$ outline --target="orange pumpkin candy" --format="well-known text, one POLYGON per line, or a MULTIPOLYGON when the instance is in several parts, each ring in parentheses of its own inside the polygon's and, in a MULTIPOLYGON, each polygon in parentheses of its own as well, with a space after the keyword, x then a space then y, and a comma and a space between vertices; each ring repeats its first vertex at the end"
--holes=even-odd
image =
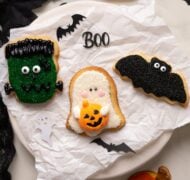
POLYGON ((102 106, 98 104, 89 103, 86 99, 85 101, 83 101, 82 107, 80 113, 79 124, 81 128, 85 131, 90 131, 88 132, 95 131, 99 131, 103 129, 108 123, 108 114, 106 115, 102 115, 101 112, 102 106))
POLYGON ((160 168, 159 166, 158 172, 149 171, 145 171, 139 172, 131 176, 128 180, 171 180, 172 178, 170 172, 167 167, 163 166, 161 166, 160 168))
POLYGON ((141 172, 137 173, 129 178, 128 180, 156 180, 156 173, 151 171, 144 171, 146 172, 141 172))

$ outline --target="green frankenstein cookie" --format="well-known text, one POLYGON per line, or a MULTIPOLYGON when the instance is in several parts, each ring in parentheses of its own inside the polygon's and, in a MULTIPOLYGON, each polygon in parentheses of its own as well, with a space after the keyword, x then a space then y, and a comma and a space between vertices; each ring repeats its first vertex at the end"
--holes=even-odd
POLYGON ((8 62, 8 68, 10 85, 9 82, 5 84, 4 88, 7 95, 11 94, 12 91, 14 91, 21 102, 28 103, 40 103, 45 102, 51 98, 52 98, 56 90, 57 89, 61 91, 63 90, 63 82, 59 80, 56 84, 57 78, 57 72, 54 57, 54 42, 49 40, 37 39, 25 39, 16 43, 8 44, 5 50, 6 58, 8 62))

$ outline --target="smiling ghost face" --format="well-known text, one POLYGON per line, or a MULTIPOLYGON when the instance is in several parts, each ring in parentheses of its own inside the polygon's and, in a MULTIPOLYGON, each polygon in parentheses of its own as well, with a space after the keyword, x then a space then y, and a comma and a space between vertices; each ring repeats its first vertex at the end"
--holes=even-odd
POLYGON ((99 103, 104 105, 108 103, 110 103, 110 92, 109 83, 105 76, 102 73, 94 71, 88 71, 80 75, 76 81, 74 89, 74 94, 73 92, 74 97, 78 102, 79 105, 84 99, 88 99, 91 102, 99 103))
POLYGON ((101 105, 97 104, 90 104, 86 99, 83 103, 80 113, 79 124, 81 128, 85 131, 99 131, 103 129, 107 125, 108 121, 108 113, 106 112, 105 114, 103 113, 102 112, 103 109, 101 105))

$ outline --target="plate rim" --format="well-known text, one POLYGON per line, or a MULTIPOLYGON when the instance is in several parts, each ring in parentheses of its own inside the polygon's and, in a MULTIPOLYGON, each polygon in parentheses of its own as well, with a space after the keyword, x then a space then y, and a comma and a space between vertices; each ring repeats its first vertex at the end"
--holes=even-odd
MULTIPOLYGON (((126 154, 118 158, 111 164, 107 167, 94 173, 88 177, 88 179, 99 180, 109 180, 112 178, 118 178, 127 174, 136 169, 140 167, 158 155, 168 142, 173 134, 173 130, 169 130, 171 131, 167 131, 161 135, 158 139, 149 143, 144 147, 140 150, 138 151, 134 154, 126 154), (118 162, 119 164, 123 159, 127 160, 127 163, 131 163, 131 159, 136 159, 135 162, 132 166, 126 166, 125 170, 123 171, 114 170, 114 168, 118 166, 118 162), (107 171, 112 171, 116 172, 114 175, 109 173, 104 173, 107 171), (147 156, 147 155, 150 151, 154 151, 152 153, 147 156), (138 158, 140 157, 146 157, 144 158, 138 158), (137 159, 139 159, 138 161, 137 163, 137 159)), ((32 156, 34 158, 35 158, 24 136, 21 131, 16 119, 9 113, 10 121, 12 125, 14 131, 22 145, 23 145, 32 156)), ((123 162, 122 165, 119 166, 123 166, 123 162)))

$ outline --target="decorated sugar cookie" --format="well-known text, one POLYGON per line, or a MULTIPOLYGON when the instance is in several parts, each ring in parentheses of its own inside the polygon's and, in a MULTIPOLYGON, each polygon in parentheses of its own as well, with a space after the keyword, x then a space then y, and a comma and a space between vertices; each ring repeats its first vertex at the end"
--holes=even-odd
POLYGON ((178 103, 182 105, 187 106, 189 101, 189 96, 186 83, 184 79, 181 74, 172 72, 172 68, 170 65, 163 61, 155 57, 151 58, 151 62, 149 62, 139 55, 131 55, 121 59, 116 63, 114 69, 115 67, 116 72, 122 77, 120 78, 127 78, 131 79, 133 84, 135 88, 142 88, 146 94, 152 94, 159 98, 163 97, 162 98, 171 104, 178 103))
POLYGON ((107 72, 103 69, 98 67, 92 66, 93 67, 88 67, 81 70, 75 74, 70 83, 69 93, 71 106, 70 109, 70 113, 67 122, 67 128, 71 129, 77 133, 82 134, 80 133, 84 133, 90 136, 95 136, 97 135, 106 129, 118 129, 125 125, 125 118, 122 113, 119 106, 117 98, 117 92, 115 84, 113 80, 107 72))
POLYGON ((51 98, 54 94, 56 89, 62 91, 63 87, 63 81, 57 81, 57 76, 58 66, 57 62, 59 54, 58 47, 56 43, 48 39, 40 38, 39 39, 35 38, 29 38, 31 39, 26 39, 9 44, 6 47, 5 53, 8 64, 9 80, 10 83, 6 83, 4 87, 5 91, 7 95, 14 91, 20 101, 26 103, 40 103, 45 102, 51 98))

